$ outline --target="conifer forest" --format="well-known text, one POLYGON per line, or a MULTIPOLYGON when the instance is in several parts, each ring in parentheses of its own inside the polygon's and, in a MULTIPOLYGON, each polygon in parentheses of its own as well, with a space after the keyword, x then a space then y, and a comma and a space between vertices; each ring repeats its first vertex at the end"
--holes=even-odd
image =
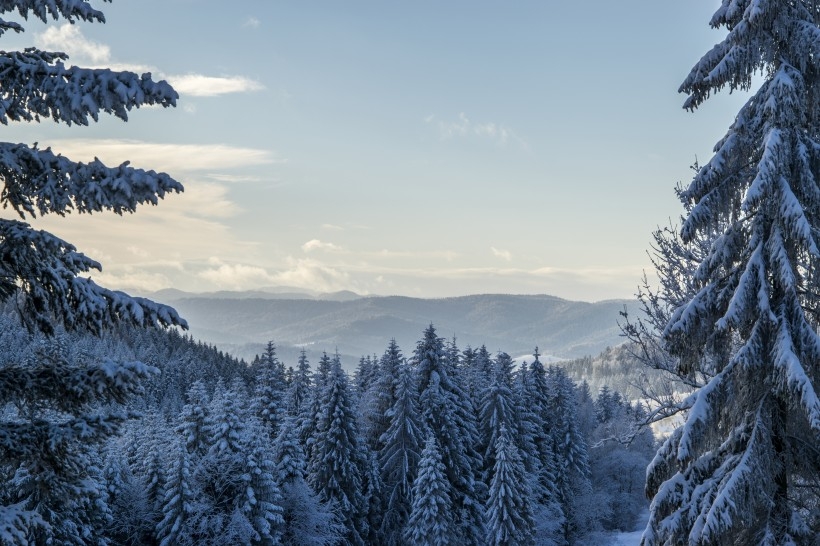
MULTIPOLYGON (((815 0, 722 0, 709 23, 723 38, 696 63, 681 85, 685 109, 694 112, 720 90, 750 94, 707 162, 694 165, 692 181, 676 190, 683 210, 678 225, 655 231, 649 252, 659 280, 645 277, 638 290, 638 312, 624 310, 618 318, 623 344, 580 360, 548 359, 535 344, 529 356, 509 355, 501 348, 465 345, 430 324, 409 347, 386 335, 382 351, 347 362, 334 347, 320 347, 321 357, 280 358, 276 340, 258 339, 264 349, 252 359, 239 359, 186 333, 188 322, 169 306, 98 285, 92 278, 103 266, 67 241, 34 225, 40 216, 137 213, 185 190, 172 175, 123 164, 72 161, 45 144, 0 142, 0 201, 7 216, 0 217, 0 545, 52 545, 557 546, 625 545, 626 534, 639 533, 641 546, 820 546, 820 94, 820 7, 815 0), (618 378, 618 389, 592 373, 608 366, 618 378)), ((125 122, 142 107, 174 108, 180 96, 167 81, 125 70, 76 67, 64 53, 32 48, 0 52, 0 123, 56 123, 74 130, 112 116, 125 122)), ((106 23, 104 14, 88 0, 6 0, 0 6, 0 39, 21 33, 30 22, 106 23)))

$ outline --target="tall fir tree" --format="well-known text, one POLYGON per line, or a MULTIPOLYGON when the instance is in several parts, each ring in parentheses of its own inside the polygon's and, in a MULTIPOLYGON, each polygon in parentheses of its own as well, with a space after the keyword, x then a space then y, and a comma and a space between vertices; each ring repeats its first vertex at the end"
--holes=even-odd
POLYGON ((483 460, 476 450, 478 435, 473 405, 465 393, 453 379, 455 369, 445 348, 443 339, 438 337, 434 328, 431 324, 425 331, 414 352, 413 362, 416 370, 419 393, 419 406, 423 424, 433 435, 440 451, 450 489, 448 493, 453 503, 456 519, 459 523, 456 529, 457 542, 464 544, 478 544, 483 541, 484 534, 483 521, 483 483, 477 478, 483 460))
POLYGON ((362 433, 369 448, 375 452, 381 451, 383 447, 381 440, 382 436, 387 430, 390 425, 390 419, 387 413, 396 402, 396 392, 399 373, 404 361, 401 351, 395 339, 391 339, 390 343, 379 361, 378 368, 378 374, 371 383, 363 399, 360 412, 362 425, 362 433))
POLYGON ((311 386, 310 364, 305 350, 301 349, 296 370, 295 369, 286 396, 286 408, 288 415, 296 417, 301 415, 309 398, 311 386))
POLYGON ((337 515, 332 509, 333 503, 323 503, 305 480, 305 456, 298 438, 298 433, 295 416, 285 418, 273 447, 273 458, 276 462, 277 477, 282 496, 282 534, 281 541, 284 546, 329 546, 338 542, 344 530, 337 520, 337 515))
POLYGON ((564 513, 563 535, 568 544, 573 544, 596 525, 595 518, 596 512, 586 504, 590 497, 589 467, 586 441, 579 428, 577 409, 577 395, 575 386, 564 369, 558 366, 550 366, 547 371, 547 378, 549 393, 547 409, 549 435, 556 462, 556 491, 564 513))
MULTIPOLYGON (((173 309, 97 285, 86 273, 102 269, 100 264, 77 251, 73 245, 48 232, 34 229, 24 221, 37 215, 99 212, 109 210, 119 214, 133 212, 142 204, 155 204, 168 193, 182 191, 182 185, 166 174, 129 167, 128 162, 112 169, 96 159, 89 163, 74 162, 50 149, 3 141, 0 145, 0 178, 3 182, 0 203, 18 215, 20 220, 0 219, 0 303, 13 300, 23 322, 31 329, 53 334, 62 326, 69 330, 88 330, 99 333, 120 321, 145 326, 186 325, 173 309)), ((38 419, 20 418, 0 422, 0 467, 18 467, 15 491, 6 490, 0 499, 0 514, 4 535, 18 542, 69 542, 82 540, 97 541, 97 535, 85 523, 70 530, 56 520, 51 499, 58 499, 70 525, 72 518, 84 518, 76 504, 92 498, 91 483, 81 477, 93 468, 78 461, 89 455, 87 449, 114 433, 125 418, 116 412, 91 418, 86 411, 90 403, 120 402, 133 391, 150 368, 116 363, 112 360, 80 372, 49 363, 5 366, 0 374, 0 407, 24 398, 44 408, 49 405, 63 418, 49 422, 55 414, 42 413, 38 419), (45 473, 58 470, 62 479, 46 480, 33 487, 45 473), (68 489, 60 489, 72 479, 82 480, 68 489)), ((68 125, 87 125, 103 112, 127 121, 128 112, 141 105, 174 106, 179 95, 164 81, 156 82, 147 74, 66 66, 68 55, 31 48, 20 51, 0 51, 3 74, 1 122, 37 122, 47 118, 68 125)), ((47 24, 49 18, 77 22, 104 22, 104 14, 83 0, 50 1, 32 0, 21 2, 7 2, 0 4, 0 15, 15 11, 25 19, 32 16, 47 24)), ((0 18, 0 34, 24 31, 22 24, 0 18)))
POLYGON ((159 546, 193 546, 196 542, 195 535, 192 531, 196 528, 198 514, 196 504, 198 491, 194 483, 190 465, 191 455, 185 445, 181 444, 166 481, 162 503, 162 518, 156 526, 155 533, 155 538, 159 546))
POLYGON ((411 369, 405 364, 400 367, 395 385, 396 399, 393 405, 387 412, 390 423, 388 428, 380 439, 383 449, 378 452, 383 485, 384 507, 382 514, 381 532, 387 546, 397 546, 403 544, 403 532, 411 511, 412 489, 423 447, 424 440, 421 421, 419 415, 418 394, 411 369))
POLYGON ((435 435, 432 431, 428 431, 425 447, 421 455, 417 475, 413 484, 413 503, 404 535, 406 543, 416 546, 446 546, 452 544, 461 544, 460 539, 463 535, 458 532, 453 516, 454 508, 450 493, 451 489, 435 435))
POLYGON ((271 442, 276 438, 281 420, 285 412, 284 401, 287 387, 284 364, 276 357, 276 347, 273 341, 268 341, 265 350, 256 361, 253 370, 255 383, 253 405, 254 412, 271 442))
POLYGON ((363 545, 368 532, 365 518, 367 503, 363 488, 363 471, 366 463, 361 446, 347 380, 337 353, 332 360, 321 396, 322 404, 318 413, 317 434, 313 440, 309 471, 309 482, 323 501, 334 503, 340 514, 345 528, 344 544, 352 546, 363 545))
POLYGON ((567 519, 566 509, 558 489, 559 469, 560 462, 555 451, 551 425, 552 419, 551 412, 550 389, 546 371, 540 360, 540 353, 536 346, 533 355, 533 359, 520 373, 519 382, 522 401, 522 424, 530 433, 524 437, 532 438, 528 450, 533 480, 531 487, 538 506, 537 510, 541 516, 539 522, 550 529, 556 537, 563 534, 567 519))
POLYGON ((820 374, 819 300, 817 294, 820 251, 817 239, 820 226, 820 109, 816 108, 820 97, 820 6, 814 1, 723 0, 709 23, 713 28, 725 27, 728 34, 695 65, 679 90, 688 95, 683 107, 694 111, 713 93, 724 88, 751 90, 754 74, 762 74, 762 84, 741 109, 724 138, 716 144, 714 157, 698 171, 689 187, 679 194, 690 210, 680 233, 685 244, 717 227, 721 228, 695 272, 696 293, 675 310, 663 333, 667 349, 678 358, 680 375, 704 374, 707 382, 682 404, 688 411, 687 422, 668 438, 649 467, 647 490, 654 498, 643 544, 814 544, 820 530, 818 503, 820 466, 820 400, 817 393, 820 374))
POLYGON ((525 475, 525 469, 508 428, 502 423, 494 445, 493 469, 486 510, 487 546, 524 546, 533 542, 535 527, 532 508, 531 495, 525 475))
POLYGON ((516 403, 513 396, 512 360, 507 354, 502 352, 497 357, 493 366, 489 383, 481 392, 479 418, 480 449, 483 453, 483 459, 484 481, 489 484, 489 476, 495 464, 496 444, 503 428, 508 430, 511 438, 523 438, 519 421, 519 416, 516 403))
POLYGON ((187 402, 183 407, 181 414, 181 422, 177 427, 177 432, 181 434, 187 451, 191 455, 200 458, 205 455, 208 449, 209 439, 206 433, 206 428, 209 418, 209 404, 210 400, 203 382, 197 379, 189 388, 186 394, 187 402))

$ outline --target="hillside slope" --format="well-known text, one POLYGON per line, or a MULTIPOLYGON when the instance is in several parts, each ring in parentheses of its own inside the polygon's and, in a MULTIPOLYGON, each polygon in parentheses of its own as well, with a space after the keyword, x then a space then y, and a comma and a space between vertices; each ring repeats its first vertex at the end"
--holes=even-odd
POLYGON ((628 300, 612 300, 594 303, 574 302, 547 295, 482 295, 437 299, 423 299, 404 297, 365 297, 330 300, 311 298, 290 299, 217 296, 167 293, 161 300, 174 306, 189 322, 193 336, 214 343, 240 357, 249 357, 258 352, 266 340, 275 340, 284 358, 303 347, 310 353, 338 350, 341 354, 357 358, 366 354, 381 354, 391 338, 395 338, 404 351, 409 354, 424 329, 432 322, 445 337, 456 337, 459 347, 486 345, 492 351, 503 350, 513 355, 525 354, 538 345, 542 353, 567 358, 599 353, 604 348, 621 342, 617 321, 620 310, 635 303, 628 300))

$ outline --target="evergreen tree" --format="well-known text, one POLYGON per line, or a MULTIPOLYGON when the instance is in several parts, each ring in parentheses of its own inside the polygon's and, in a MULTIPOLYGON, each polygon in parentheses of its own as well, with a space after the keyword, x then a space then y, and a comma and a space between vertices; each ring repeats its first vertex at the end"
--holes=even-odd
POLYGON ((170 472, 164 491, 162 507, 162 520, 157 524, 155 536, 160 546, 186 546, 196 544, 192 531, 196 526, 196 518, 198 514, 195 504, 196 504, 198 492, 193 483, 190 466, 190 454, 185 445, 180 445, 178 455, 170 472))
MULTIPOLYGON (((58 327, 99 332, 120 321, 146 326, 186 325, 171 308, 98 286, 85 274, 102 267, 66 241, 21 221, 37 215, 102 212, 134 212, 140 204, 155 204, 169 192, 182 192, 182 186, 168 175, 129 167, 127 163, 111 168, 96 159, 89 164, 74 162, 48 148, 0 142, 0 179, 4 180, 0 203, 20 216, 20 220, 0 219, 0 303, 14 299, 22 321, 31 329, 54 335, 58 327)), ((98 528, 108 517, 94 473, 92 446, 114 433, 125 418, 124 412, 87 414, 91 404, 125 401, 152 368, 140 365, 108 362, 80 370, 57 360, 7 366, 0 370, 0 407, 25 399, 31 412, 0 423, 0 476, 9 486, 0 495, 0 518, 4 536, 17 543, 34 542, 91 543, 99 540, 98 528), (15 468, 13 479, 6 471, 15 468)), ((154 82, 149 75, 65 66, 67 55, 28 48, 23 51, 0 51, 3 67, 3 97, 0 122, 18 121, 35 122, 48 117, 60 123, 86 125, 104 112, 126 120, 130 110, 141 105, 174 106, 178 95, 166 82, 154 82)), ((47 23, 49 18, 104 23, 104 15, 84 0, 48 1, 2 2, 0 14, 16 11, 25 18, 33 16, 47 23)), ((0 33, 24 31, 22 24, 0 19, 0 33)))
POLYGON ((359 365, 355 373, 354 379, 355 391, 357 395, 357 399, 361 399, 370 388, 375 381, 379 373, 379 365, 377 359, 368 355, 360 357, 359 365))
POLYGON ((587 447, 586 442, 578 426, 577 409, 577 396, 574 385, 563 369, 557 366, 551 366, 547 373, 549 393, 547 408, 549 435, 556 462, 555 482, 558 499, 562 506, 565 519, 563 529, 564 538, 571 545, 582 536, 597 527, 597 512, 592 504, 587 447))
POLYGON ((508 354, 501 352, 496 359, 491 381, 481 394, 479 430, 481 450, 483 454, 485 482, 489 483, 489 475, 495 465, 495 456, 497 449, 497 444, 503 428, 510 431, 510 438, 521 438, 518 415, 512 389, 512 360, 508 354))
POLYGON ((355 415, 352 410, 346 374, 342 370, 339 358, 336 354, 332 361, 321 397, 323 404, 319 411, 317 429, 319 433, 315 436, 310 461, 309 477, 310 483, 323 501, 334 503, 341 517, 345 530, 344 545, 363 545, 368 529, 364 519, 367 501, 363 493, 363 471, 365 464, 363 453, 360 447, 355 415))
MULTIPOLYGON (((29 326, 53 334, 56 324, 98 332, 120 320, 141 325, 185 324, 171 308, 101 287, 82 274, 101 269, 100 264, 80 253, 69 243, 20 221, 0 219, 0 262, 3 272, 0 282, 0 302, 16 296, 23 321, 29 326)), ((110 169, 96 159, 89 164, 73 162, 47 148, 0 142, 0 177, 5 182, 0 201, 23 219, 45 214, 89 213, 111 210, 117 213, 134 212, 140 204, 155 204, 168 193, 182 191, 182 186, 166 174, 132 168, 126 163, 110 169)), ((68 124, 88 125, 89 119, 97 121, 101 111, 126 120, 128 111, 141 105, 174 106, 179 95, 165 82, 154 82, 147 73, 141 77, 131 72, 116 72, 106 69, 84 69, 65 65, 67 55, 28 48, 24 51, 2 52, 4 100, 0 121, 40 121, 41 117, 68 124)), ((47 23, 49 17, 71 21, 104 22, 104 15, 84 0, 51 1, 32 0, 25 2, 8 2, 0 5, 0 14, 15 11, 26 17, 31 15, 47 23)), ((0 20, 0 35, 9 30, 22 33, 23 27, 17 23, 0 20)))
POLYGON ((283 423, 274 446, 273 458, 276 462, 279 485, 282 497, 282 544, 286 546, 334 546, 342 535, 344 530, 337 522, 337 517, 332 508, 332 503, 323 503, 305 481, 305 457, 298 439, 296 424, 294 417, 287 417, 283 423))
POLYGON ((162 517, 162 507, 166 482, 166 472, 168 464, 166 449, 168 445, 173 445, 165 425, 164 419, 158 413, 151 413, 143 419, 141 426, 141 440, 136 447, 136 465, 135 472, 142 482, 147 511, 144 515, 148 528, 152 530, 156 524, 162 517))
POLYGON ((115 544, 134 546, 144 544, 152 539, 153 531, 150 527, 151 520, 143 484, 133 474, 131 468, 122 452, 121 442, 114 441, 109 449, 104 475, 105 483, 108 495, 106 501, 111 511, 111 518, 104 534, 115 544))
POLYGON ((445 350, 443 340, 436 335, 435 328, 431 325, 425 330, 423 339, 418 343, 413 359, 416 369, 420 411, 423 424, 433 435, 440 451, 450 489, 448 494, 453 504, 457 522, 457 541, 466 544, 479 544, 484 536, 482 507, 483 485, 476 477, 480 469, 482 460, 476 449, 478 434, 472 405, 465 393, 452 378, 453 367, 445 350))
POLYGON ((396 391, 399 373, 404 360, 399 347, 395 339, 391 339, 388 347, 379 362, 377 375, 364 395, 361 408, 362 433, 370 450, 376 452, 382 451, 383 445, 381 441, 382 436, 390 426, 390 419, 387 413, 396 402, 396 391))
POLYGON ((477 401, 476 408, 479 411, 480 401, 486 388, 494 381, 494 364, 492 356, 484 344, 479 349, 474 352, 472 367, 464 367, 464 371, 468 380, 470 399, 477 401))
POLYGON ((487 529, 487 546, 518 546, 532 543, 535 526, 530 498, 531 494, 525 478, 525 469, 507 427, 502 423, 500 427, 500 433, 496 439, 493 470, 486 511, 487 529))
POLYGON ((546 372, 540 360, 540 354, 536 346, 533 360, 520 374, 520 387, 522 402, 522 422, 529 432, 528 436, 532 438, 528 452, 530 453, 533 479, 532 488, 534 498, 539 505, 536 509, 541 516, 538 521, 549 529, 549 533, 546 530, 539 534, 549 534, 556 537, 560 534, 561 540, 565 540, 564 534, 567 518, 566 509, 558 489, 559 467, 560 462, 555 450, 553 441, 550 390, 546 372))
POLYGON ((187 403, 183 408, 181 414, 181 423, 176 430, 182 435, 187 452, 192 456, 201 457, 207 453, 209 442, 206 432, 206 428, 209 418, 209 399, 203 381, 196 380, 187 391, 187 403))
POLYGON ((321 429, 322 423, 321 417, 324 401, 323 395, 327 384, 332 364, 330 357, 324 352, 317 365, 317 369, 313 376, 313 386, 303 412, 299 416, 299 435, 309 461, 316 459, 315 445, 325 432, 321 429))
POLYGON ((277 472, 279 483, 288 483, 294 480, 305 478, 306 468, 305 456, 298 439, 298 432, 296 428, 295 418, 291 417, 287 417, 284 421, 277 437, 273 445, 273 458, 276 462, 277 472))
POLYGON ((293 374, 287 394, 287 401, 286 406, 288 414, 295 417, 301 415, 309 398, 311 385, 310 366, 305 350, 302 348, 298 361, 297 367, 293 374))
POLYGON ((195 478, 202 489, 203 519, 197 530, 199 542, 218 544, 275 544, 281 532, 282 521, 279 489, 275 481, 276 468, 263 447, 261 440, 262 427, 248 412, 246 389, 242 380, 236 377, 227 391, 218 383, 211 405, 210 414, 205 430, 209 443, 209 450, 198 466, 195 478))
POLYGON ((279 360, 276 355, 276 348, 273 341, 268 341, 264 353, 259 357, 253 369, 255 381, 254 399, 253 403, 255 412, 263 428, 267 433, 270 440, 274 439, 278 432, 278 428, 284 412, 284 399, 287 388, 284 365, 279 360))
POLYGON ((0 491, 0 517, 6 537, 16 537, 12 543, 66 543, 70 544, 103 543, 103 532, 111 520, 106 490, 102 477, 102 464, 97 452, 100 445, 119 430, 120 426, 132 415, 120 409, 100 409, 102 402, 122 404, 140 391, 140 380, 156 370, 137 362, 121 364, 110 362, 86 365, 67 361, 68 352, 64 338, 58 337, 41 345, 30 362, 0 367, 0 388, 4 401, 16 405, 3 415, 10 420, 0 426, 0 477, 6 485, 0 491))
POLYGON ((453 504, 449 492, 451 488, 436 440, 435 434, 429 431, 424 449, 419 463, 418 472, 413 484, 413 502, 408 523, 404 532, 406 542, 415 546, 446 546, 452 544, 460 544, 456 524, 453 519, 453 504))
POLYGON ((417 393, 412 373, 408 366, 404 365, 399 369, 395 387, 396 393, 396 401, 386 414, 390 421, 389 427, 380 439, 380 443, 384 446, 379 455, 385 502, 381 530, 386 546, 396 546, 402 544, 402 533, 411 511, 412 488, 422 450, 422 427, 419 417, 417 393))
POLYGON ((816 485, 820 472, 820 454, 815 448, 820 438, 820 403, 817 384, 820 356, 817 285, 820 257, 816 236, 820 223, 820 113, 818 103, 820 64, 818 54, 820 7, 813 1, 776 2, 723 0, 709 24, 727 29, 727 35, 696 64, 679 89, 688 95, 684 107, 693 111, 721 87, 751 89, 754 74, 763 74, 763 84, 744 105, 724 138, 715 146, 715 156, 701 168, 681 197, 690 208, 680 234, 686 244, 718 225, 721 229, 693 276, 699 290, 675 310, 663 333, 667 349, 678 358, 680 375, 704 374, 707 382, 683 403, 688 410, 687 423, 668 438, 649 467, 647 490, 654 498, 643 544, 813 544, 820 530, 817 508, 820 491, 816 485))

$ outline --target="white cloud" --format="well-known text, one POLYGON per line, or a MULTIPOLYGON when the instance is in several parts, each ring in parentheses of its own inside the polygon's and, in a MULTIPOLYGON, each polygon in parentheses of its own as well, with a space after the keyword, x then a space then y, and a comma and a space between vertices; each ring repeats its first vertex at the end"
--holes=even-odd
POLYGON ((141 247, 136 245, 128 245, 126 248, 130 253, 139 258, 147 258, 151 255, 148 251, 141 247))
POLYGON ((269 274, 264 268, 256 266, 240 264, 221 264, 218 267, 207 269, 198 273, 199 277, 215 284, 222 289, 235 289, 239 290, 266 285, 277 282, 276 277, 269 274))
POLYGON ((321 227, 325 229, 336 231, 342 231, 345 229, 342 227, 337 225, 325 223, 321 227))
POLYGON ((327 265, 311 259, 301 259, 297 260, 289 259, 289 268, 274 275, 276 284, 304 288, 321 292, 330 292, 349 289, 362 292, 351 279, 349 274, 339 268, 327 265))
POLYGON ((225 94, 257 91, 265 88, 261 83, 242 76, 215 77, 197 74, 165 76, 177 92, 183 95, 206 97, 216 96, 225 94))
POLYGON ((35 45, 41 49, 62 51, 72 57, 76 56, 95 64, 109 63, 111 56, 110 46, 88 40, 82 33, 77 25, 67 23, 62 25, 48 28, 42 33, 35 35, 35 45))
POLYGON ((498 249, 494 247, 490 247, 490 248, 495 257, 501 258, 507 261, 511 261, 512 257, 511 253, 508 250, 498 249))
POLYGON ((342 248, 332 243, 327 242, 323 242, 318 239, 313 239, 301 245, 302 250, 307 253, 316 250, 322 250, 326 251, 337 252, 342 251, 342 248))
MULTIPOLYGON (((489 122, 477 123, 468 118, 464 112, 459 114, 457 121, 446 122, 440 120, 437 122, 440 138, 444 140, 452 139, 458 137, 467 137, 484 138, 492 141, 501 146, 506 146, 511 140, 517 143, 524 149, 529 150, 529 145, 511 129, 501 124, 494 122, 489 122)), ((425 123, 430 124, 435 121, 435 115, 429 115, 424 118, 425 123)))
POLYGON ((103 286, 110 287, 116 287, 116 289, 133 289, 150 292, 172 287, 172 282, 168 277, 160 273, 154 273, 130 267, 118 272, 110 272, 106 270, 93 276, 94 281, 103 286))
POLYGON ((51 141, 53 150, 66 156, 75 161, 89 161, 97 156, 106 164, 115 165, 129 159, 135 167, 147 166, 158 171, 164 170, 172 173, 211 170, 284 162, 266 150, 231 146, 219 144, 206 145, 172 144, 154 143, 134 140, 114 139, 68 139, 51 141))
POLYGON ((70 64, 80 64, 92 68, 108 68, 119 71, 129 71, 137 73, 154 72, 158 71, 153 67, 136 63, 121 63, 113 61, 110 46, 90 40, 84 36, 78 26, 67 23, 56 27, 48 27, 45 31, 34 36, 35 45, 40 49, 61 51, 69 55, 70 64))
POLYGON ((259 19, 255 17, 251 16, 246 19, 242 26, 245 27, 254 28, 254 29, 259 27, 261 23, 259 19))

